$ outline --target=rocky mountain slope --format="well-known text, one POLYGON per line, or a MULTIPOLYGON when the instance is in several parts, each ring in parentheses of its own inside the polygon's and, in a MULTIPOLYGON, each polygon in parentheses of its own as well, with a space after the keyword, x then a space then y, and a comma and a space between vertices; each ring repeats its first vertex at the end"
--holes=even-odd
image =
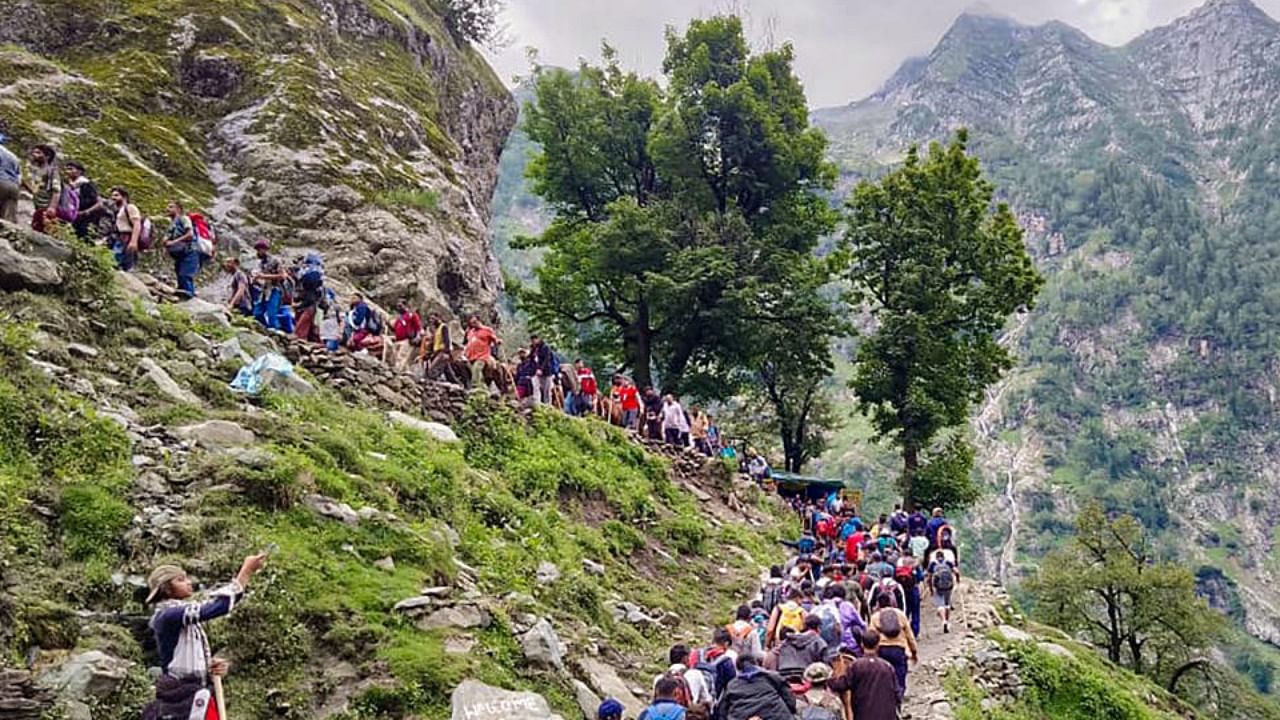
POLYGON ((910 61, 874 95, 849 106, 816 111, 815 122, 826 130, 849 183, 895 161, 910 143, 943 139, 961 125, 973 129, 974 149, 1021 216, 1033 251, 1051 280, 1035 313, 1012 326, 1008 338, 1027 362, 987 399, 974 421, 985 476, 1005 499, 1006 516, 984 521, 987 572, 1011 580, 1060 538, 1077 498, 1095 496, 1138 516, 1162 538, 1161 552, 1200 566, 1204 590, 1258 639, 1280 644, 1277 533, 1277 365, 1280 251, 1277 103, 1280 96, 1280 25, 1247 0, 1212 0, 1188 16, 1119 47, 1107 47, 1058 22, 1031 28, 1000 17, 962 16, 929 56, 910 61))
MULTIPOLYGON (((703 642, 739 602, 752 594, 764 565, 782 558, 777 540, 797 533, 792 512, 717 462, 636 441, 603 424, 542 410, 529 413, 449 385, 422 383, 366 357, 325 354, 283 335, 268 334, 202 301, 175 302, 174 290, 148 274, 115 274, 102 253, 0 224, 0 605, 0 717, 24 720, 133 718, 149 695, 149 668, 157 661, 146 630, 143 576, 157 561, 178 560, 207 588, 227 578, 244 554, 276 542, 280 548, 230 617, 210 624, 212 646, 233 662, 227 685, 229 710, 240 718, 332 718, 336 720, 561 720, 589 717, 602 696, 620 697, 634 720, 671 641, 703 642), (232 394, 225 383, 247 359, 274 351, 294 359, 293 371, 273 374, 260 397, 232 394)), ((958 591, 954 631, 945 635, 929 616, 906 710, 915 720, 1077 718, 1086 706, 1129 720, 1194 720, 1196 712, 1141 678, 1119 671, 1059 632, 1028 624, 997 585, 966 581, 958 591)))
POLYGON ((114 274, 100 253, 0 224, 0 618, 0 717, 67 717, 100 719, 134 717, 150 690, 147 668, 155 663, 141 587, 150 566, 180 560, 206 588, 225 582, 244 555, 274 542, 280 549, 231 618, 210 625, 213 646, 235 666, 227 682, 230 708, 242 718, 448 718, 454 689, 477 703, 503 697, 496 688, 539 693, 562 718, 576 717, 601 694, 620 695, 636 715, 641 704, 630 688, 645 685, 673 636, 701 642, 754 586, 763 564, 779 558, 778 537, 795 533, 792 516, 715 462, 646 449, 605 424, 575 420, 554 412, 525 413, 449 385, 424 384, 366 357, 318 353, 286 336, 267 334, 203 301, 175 303, 173 289, 147 275, 114 274), (226 384, 247 360, 274 350, 295 359, 295 372, 273 376, 261 397, 233 394, 226 384))
POLYGON ((227 240, 266 238, 289 246, 322 250, 332 272, 384 301, 404 296, 452 313, 494 313, 501 286, 500 272, 487 244, 488 207, 497 175, 498 155, 516 116, 511 96, 475 50, 449 33, 434 0, 308 0, 285 2, 133 0, 74 3, 0 0, 0 116, 18 147, 46 141, 87 165, 99 184, 126 186, 146 213, 160 216, 169 197, 206 210, 227 240))

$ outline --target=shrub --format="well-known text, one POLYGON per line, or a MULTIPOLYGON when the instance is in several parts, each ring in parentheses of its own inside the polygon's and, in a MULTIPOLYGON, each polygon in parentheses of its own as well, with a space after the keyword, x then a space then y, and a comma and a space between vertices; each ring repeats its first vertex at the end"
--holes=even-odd
POLYGON ((79 484, 64 488, 61 498, 61 512, 64 546, 68 556, 76 560, 87 560, 103 556, 113 558, 124 530, 132 519, 133 513, 129 506, 100 487, 87 484, 79 484))

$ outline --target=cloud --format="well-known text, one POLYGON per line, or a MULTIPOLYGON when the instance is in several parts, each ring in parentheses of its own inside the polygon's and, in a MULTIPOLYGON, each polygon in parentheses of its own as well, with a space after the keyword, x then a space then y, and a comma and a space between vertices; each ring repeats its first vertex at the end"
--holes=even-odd
MULTIPOLYGON (((527 72, 526 47, 536 47, 541 63, 575 66, 579 58, 597 60, 602 39, 615 46, 623 63, 649 75, 659 73, 665 46, 663 36, 666 25, 681 27, 692 18, 722 12, 737 12, 744 17, 752 41, 760 45, 789 39, 797 49, 796 65, 813 106, 839 105, 864 96, 880 85, 906 58, 927 53, 961 13, 977 4, 972 0, 510 0, 505 19, 515 40, 511 46, 489 58, 505 81, 527 72)), ((984 0, 985 9, 1031 24, 1057 20, 1072 24, 1103 43, 1122 44, 1147 29, 1168 22, 1194 8, 1202 0, 984 0)), ((1280 0, 1257 0, 1272 15, 1280 18, 1280 0)))

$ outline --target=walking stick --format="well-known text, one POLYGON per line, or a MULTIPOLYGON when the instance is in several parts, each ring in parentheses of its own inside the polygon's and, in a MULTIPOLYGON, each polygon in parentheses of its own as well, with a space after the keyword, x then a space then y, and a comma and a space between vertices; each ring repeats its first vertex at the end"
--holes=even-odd
POLYGON ((223 689, 222 678, 219 676, 212 676, 213 691, 218 717, 219 720, 227 720, 225 700, 225 694, 223 689))

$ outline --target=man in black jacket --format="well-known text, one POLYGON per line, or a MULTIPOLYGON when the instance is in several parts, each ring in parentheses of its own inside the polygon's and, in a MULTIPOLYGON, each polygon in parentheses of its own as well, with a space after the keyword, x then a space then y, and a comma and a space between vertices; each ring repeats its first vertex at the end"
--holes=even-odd
POLYGON ((796 709, 796 700, 787 683, 779 676, 757 666, 754 658, 743 656, 738 659, 739 673, 727 686, 715 707, 715 720, 750 720, 755 717, 761 720, 794 720, 796 709))

